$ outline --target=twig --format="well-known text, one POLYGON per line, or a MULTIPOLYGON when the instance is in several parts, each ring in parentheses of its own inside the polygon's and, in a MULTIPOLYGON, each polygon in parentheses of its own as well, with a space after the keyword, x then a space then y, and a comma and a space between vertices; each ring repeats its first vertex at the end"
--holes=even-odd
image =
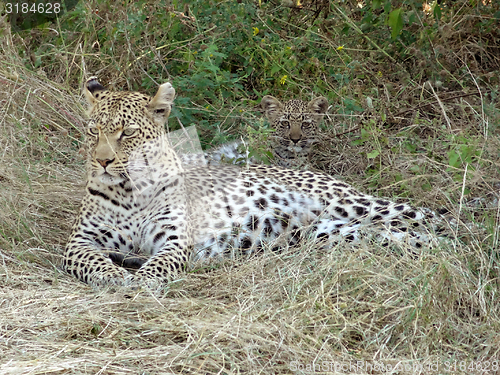
POLYGON ((442 111, 449 129, 451 130, 452 126, 451 127, 451 123, 446 113, 446 111, 442 102, 432 86, 432 85, 429 81, 428 84, 433 94, 436 98, 436 100, 440 107, 442 111))

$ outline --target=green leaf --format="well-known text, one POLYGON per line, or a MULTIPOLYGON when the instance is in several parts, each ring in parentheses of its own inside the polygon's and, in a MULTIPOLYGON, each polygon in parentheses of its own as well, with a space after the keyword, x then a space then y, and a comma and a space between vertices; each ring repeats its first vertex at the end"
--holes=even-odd
POLYGON ((402 11, 402 7, 392 11, 389 15, 388 20, 388 24, 391 28, 392 32, 391 33, 391 37, 394 41, 401 31, 403 27, 402 11))
POLYGON ((280 69, 280 66, 276 65, 273 65, 271 69, 271 74, 273 74, 279 71, 280 71, 281 67, 280 69))
POLYGON ((220 57, 224 59, 227 58, 227 55, 223 53, 217 52, 213 52, 213 54, 212 52, 213 56, 220 57))
POLYGON ((388 13, 391 8, 391 1, 386 1, 384 5, 384 13, 388 13))
POLYGON ((207 66, 205 68, 210 71, 214 73, 215 74, 217 74, 219 72, 219 68, 217 66, 210 64, 209 66, 207 63, 207 66))
POLYGON ((441 18, 442 13, 441 11, 441 7, 436 2, 436 6, 435 4, 433 12, 434 17, 436 20, 440 20, 441 18))
POLYGON ((380 153, 380 151, 378 150, 374 150, 366 155, 370 159, 376 158, 380 153))
POLYGON ((413 11, 412 10, 409 14, 408 21, 408 25, 410 26, 415 22, 418 20, 415 12, 413 11))
POLYGON ((372 8, 375 9, 379 9, 381 6, 381 0, 373 0, 372 4, 372 8))
POLYGON ((461 163, 460 158, 460 154, 459 154, 454 150, 450 150, 448 153, 449 160, 448 164, 453 167, 457 168, 460 167, 461 163))

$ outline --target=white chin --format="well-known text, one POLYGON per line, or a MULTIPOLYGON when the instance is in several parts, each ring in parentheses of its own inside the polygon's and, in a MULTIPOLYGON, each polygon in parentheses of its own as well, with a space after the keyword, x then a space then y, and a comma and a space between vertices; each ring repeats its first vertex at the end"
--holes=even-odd
POLYGON ((100 176, 99 177, 99 181, 104 184, 109 185, 116 185, 124 181, 125 180, 121 177, 117 176, 113 176, 107 173, 105 173, 100 176))

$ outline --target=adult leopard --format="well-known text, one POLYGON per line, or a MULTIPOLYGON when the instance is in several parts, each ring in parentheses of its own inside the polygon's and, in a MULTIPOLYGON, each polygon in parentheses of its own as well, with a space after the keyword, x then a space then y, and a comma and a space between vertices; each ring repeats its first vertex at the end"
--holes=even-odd
POLYGON ((191 261, 220 255, 249 254, 266 247, 277 249, 285 241, 293 245, 305 237, 322 242, 357 241, 360 235, 369 234, 385 241, 407 241, 416 246, 434 239, 426 230, 424 213, 408 206, 360 193, 350 186, 327 175, 260 165, 242 168, 232 165, 202 166, 185 169, 173 148, 169 146, 164 127, 169 115, 175 94, 174 88, 168 83, 162 84, 153 98, 136 92, 109 92, 94 77, 85 83, 84 93, 89 105, 88 145, 89 157, 86 191, 81 208, 65 250, 64 269, 79 279, 94 286, 113 285, 158 287, 170 280, 191 261), (126 267, 138 268, 134 274, 126 267))

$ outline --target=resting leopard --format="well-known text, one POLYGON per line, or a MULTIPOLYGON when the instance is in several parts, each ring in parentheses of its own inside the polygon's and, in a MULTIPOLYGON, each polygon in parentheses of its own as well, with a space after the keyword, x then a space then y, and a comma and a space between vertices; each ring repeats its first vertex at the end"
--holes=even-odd
POLYGON ((295 244, 307 238, 325 246, 342 241, 358 241, 361 236, 369 235, 386 242, 406 242, 416 247, 433 242, 436 237, 427 231, 428 215, 405 204, 400 204, 361 193, 345 183, 323 174, 259 165, 242 168, 232 165, 201 166, 185 169, 175 151, 169 145, 164 126, 169 115, 176 91, 169 82, 162 84, 153 98, 134 92, 112 92, 105 89, 94 77, 85 83, 84 93, 89 105, 89 120, 87 140, 89 153, 86 189, 79 213, 66 247, 63 266, 66 271, 94 287, 110 285, 158 287, 171 280, 194 261, 201 261, 222 256, 247 255, 267 249, 277 250, 284 244, 295 244), (126 268, 136 268, 135 273, 126 268))
MULTIPOLYGON (((319 125, 328 108, 328 100, 324 97, 317 97, 308 102, 295 99, 290 100, 283 104, 275 97, 267 95, 262 98, 260 106, 274 131, 271 137, 269 148, 274 158, 272 163, 280 166, 290 168, 307 169, 309 161, 309 156, 313 146, 318 143, 319 125)), ((236 141, 221 146, 206 153, 205 157, 209 164, 215 164, 227 160, 238 163, 242 161, 248 160, 248 151, 246 145, 241 141, 236 141)), ((248 161, 253 164, 258 162, 253 158, 248 161)))

